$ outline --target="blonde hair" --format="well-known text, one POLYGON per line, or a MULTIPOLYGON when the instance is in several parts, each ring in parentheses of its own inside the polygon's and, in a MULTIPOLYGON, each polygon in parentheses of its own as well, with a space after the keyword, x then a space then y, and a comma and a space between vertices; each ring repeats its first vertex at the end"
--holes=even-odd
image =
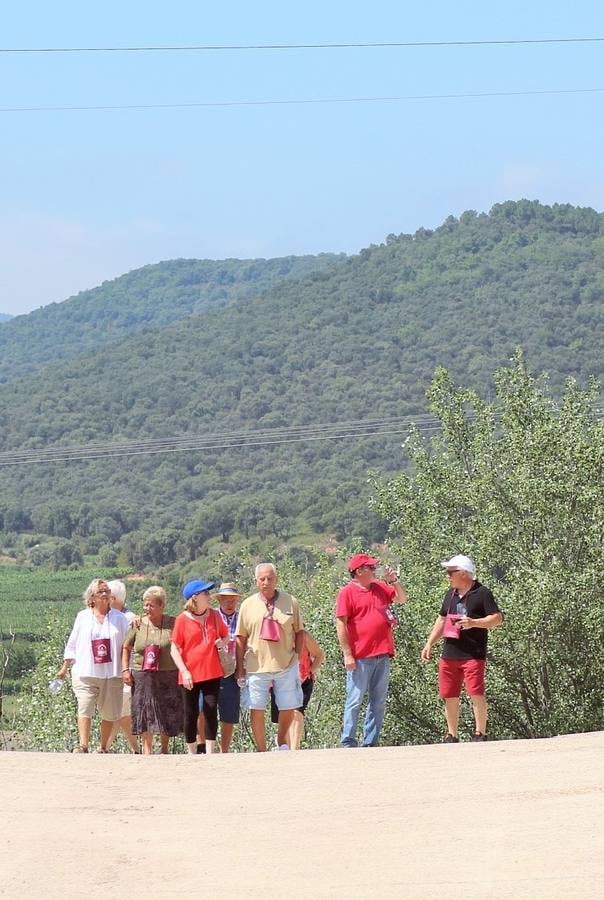
POLYGON ((186 601, 183 606, 183 610, 196 614, 197 609, 195 597, 193 596, 186 601))
POLYGON ((156 600, 163 609, 166 601, 166 592, 161 586, 155 585, 144 591, 142 599, 143 603, 147 600, 156 600))
POLYGON ((83 595, 84 607, 93 608, 95 604, 94 597, 98 591, 100 583, 108 585, 108 582, 102 578, 97 578, 92 580, 84 592, 83 595))

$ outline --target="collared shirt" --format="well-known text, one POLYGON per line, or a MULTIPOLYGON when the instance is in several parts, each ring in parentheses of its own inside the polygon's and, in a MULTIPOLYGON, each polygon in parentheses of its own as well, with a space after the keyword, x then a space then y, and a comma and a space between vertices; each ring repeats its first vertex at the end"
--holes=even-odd
MULTIPOLYGON (((452 588, 446 592, 441 608, 440 615, 445 617, 449 612, 457 613, 457 602, 464 602, 468 618, 483 618, 492 614, 501 612, 490 590, 476 579, 469 590, 461 598, 456 589, 452 588)), ((488 630, 483 628, 471 628, 461 631, 459 638, 444 638, 442 658, 447 659, 486 659, 488 636, 488 630)))
POLYGON ((295 634, 303 629, 303 625, 298 600, 287 593, 280 590, 275 594, 272 617, 280 625, 280 641, 267 641, 260 637, 263 619, 269 614, 269 609, 263 596, 259 593, 252 595, 244 600, 240 607, 236 635, 247 638, 247 648, 245 658, 245 668, 248 673, 273 673, 283 671, 289 667, 296 658, 295 645, 295 634))

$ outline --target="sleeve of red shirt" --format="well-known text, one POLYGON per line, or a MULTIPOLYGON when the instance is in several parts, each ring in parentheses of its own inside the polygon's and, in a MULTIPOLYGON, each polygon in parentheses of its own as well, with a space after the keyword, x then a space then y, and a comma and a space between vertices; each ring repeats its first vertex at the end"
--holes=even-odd
POLYGON ((344 586, 339 592, 337 596, 335 613, 336 617, 347 616, 349 615, 349 606, 348 599, 349 601, 347 586, 344 586))
POLYGON ((387 599, 389 603, 393 603, 392 602, 396 596, 396 591, 393 585, 384 582, 380 582, 381 585, 385 593, 387 599))

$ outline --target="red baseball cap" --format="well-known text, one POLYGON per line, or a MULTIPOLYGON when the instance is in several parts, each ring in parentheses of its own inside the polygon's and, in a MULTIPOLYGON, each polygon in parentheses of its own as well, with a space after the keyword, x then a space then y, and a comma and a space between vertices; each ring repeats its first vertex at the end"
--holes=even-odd
POLYGON ((357 569, 364 565, 371 566, 376 566, 379 564, 379 560, 366 554, 355 554, 348 560, 348 571, 352 573, 357 569))

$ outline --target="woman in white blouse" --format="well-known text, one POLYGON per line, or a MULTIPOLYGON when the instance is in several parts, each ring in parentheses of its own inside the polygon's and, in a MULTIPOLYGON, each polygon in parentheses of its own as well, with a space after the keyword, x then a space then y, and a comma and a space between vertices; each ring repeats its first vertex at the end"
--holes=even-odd
POLYGON ((100 753, 108 752, 108 746, 115 722, 120 719, 122 708, 122 688, 121 653, 123 641, 128 628, 128 620, 121 612, 110 608, 111 590, 104 579, 94 579, 83 594, 86 608, 77 614, 73 628, 66 645, 63 665, 57 674, 58 679, 64 679, 71 668, 72 674, 72 685, 78 704, 78 722, 79 744, 76 752, 88 753, 92 719, 97 706, 101 716, 100 741, 100 753))

